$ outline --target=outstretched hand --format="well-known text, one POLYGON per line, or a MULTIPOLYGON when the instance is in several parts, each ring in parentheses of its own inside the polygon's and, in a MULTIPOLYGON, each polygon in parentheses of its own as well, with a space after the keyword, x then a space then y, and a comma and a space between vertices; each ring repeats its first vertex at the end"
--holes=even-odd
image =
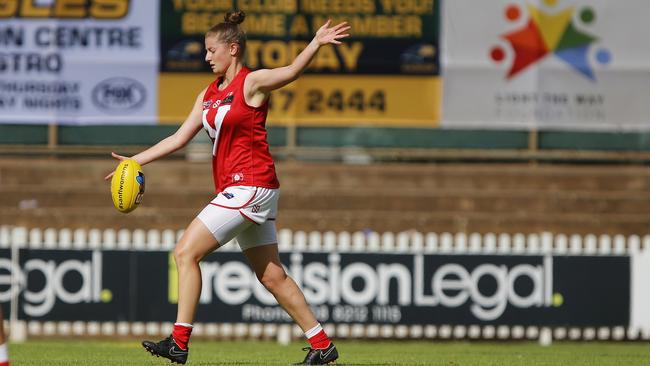
POLYGON ((347 22, 343 22, 334 26, 330 27, 331 23, 331 20, 328 20, 324 25, 320 27, 316 33, 314 40, 321 46, 330 43, 338 45, 342 43, 338 40, 349 36, 347 32, 351 27, 347 22))
MULTIPOLYGON (((113 152, 111 152, 112 157, 120 161, 120 162, 130 158, 123 156, 119 155, 113 152)), ((114 171, 113 171, 104 178, 104 180, 110 180, 114 174, 114 171)))

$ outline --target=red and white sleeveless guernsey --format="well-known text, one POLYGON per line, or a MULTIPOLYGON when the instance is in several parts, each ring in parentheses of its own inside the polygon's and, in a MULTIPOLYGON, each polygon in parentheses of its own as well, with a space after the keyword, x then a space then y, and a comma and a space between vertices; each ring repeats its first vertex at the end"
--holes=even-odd
POLYGON ((222 78, 217 79, 209 85, 204 95, 202 120, 204 128, 213 142, 212 156, 213 174, 216 193, 223 191, 227 186, 255 186, 275 189, 279 187, 273 160, 270 153, 265 126, 268 109, 268 100, 258 108, 247 105, 243 93, 245 77, 252 71, 243 67, 227 87, 222 90, 217 89, 222 78))

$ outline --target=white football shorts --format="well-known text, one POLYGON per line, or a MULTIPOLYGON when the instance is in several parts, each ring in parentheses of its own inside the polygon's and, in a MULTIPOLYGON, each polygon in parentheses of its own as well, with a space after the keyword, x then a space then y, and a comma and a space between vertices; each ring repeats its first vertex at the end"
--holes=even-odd
POLYGON ((231 186, 220 192, 197 216, 211 232, 220 245, 224 245, 235 237, 242 251, 248 249, 259 246, 277 243, 275 220, 278 208, 279 190, 259 187, 245 186, 231 186))

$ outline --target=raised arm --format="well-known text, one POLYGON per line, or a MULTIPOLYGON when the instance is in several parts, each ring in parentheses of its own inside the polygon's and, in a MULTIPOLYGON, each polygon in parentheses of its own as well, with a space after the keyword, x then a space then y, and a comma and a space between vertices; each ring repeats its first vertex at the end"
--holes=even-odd
MULTIPOLYGON (((186 145, 196 134, 202 127, 203 97, 207 88, 198 95, 191 111, 186 119, 175 133, 167 137, 151 147, 135 155, 130 158, 136 160, 140 165, 144 165, 158 159, 168 155, 178 150, 186 145)), ((119 160, 129 159, 128 157, 122 156, 112 152, 111 155, 115 158, 119 160)), ((114 172, 112 172, 105 177, 106 181, 111 178, 114 172)))
POLYGON ((350 36, 346 32, 351 28, 346 22, 330 27, 332 20, 328 20, 324 25, 319 28, 311 42, 307 46, 295 59, 290 65, 273 69, 261 69, 253 72, 248 75, 244 86, 244 91, 247 102, 251 105, 260 105, 268 96, 271 91, 282 87, 297 79, 300 75, 307 67, 316 54, 320 47, 327 44, 332 44, 337 45, 342 43, 338 40, 350 36))

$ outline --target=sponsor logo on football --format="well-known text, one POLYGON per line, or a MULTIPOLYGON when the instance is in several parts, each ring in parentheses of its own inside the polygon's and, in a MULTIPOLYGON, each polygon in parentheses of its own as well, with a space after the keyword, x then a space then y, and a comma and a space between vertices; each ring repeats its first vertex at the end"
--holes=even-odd
POLYGON ((23 295, 21 304, 26 315, 32 317, 39 317, 47 315, 53 308, 58 301, 68 304, 91 303, 110 302, 112 295, 111 291, 107 289, 102 289, 102 253, 98 251, 93 251, 89 260, 68 259, 60 262, 35 258, 27 260, 21 268, 14 267, 9 258, 0 258, 0 286, 9 285, 6 291, 0 293, 0 302, 10 301, 11 295, 11 281, 12 273, 16 273, 19 288, 23 295), (36 282, 43 285, 38 290, 27 286, 27 280, 35 277, 43 279, 36 282), (65 279, 70 277, 79 278, 81 281, 70 281, 65 279))
POLYGON ((146 89, 141 83, 133 79, 122 77, 118 77, 105 80, 96 85, 92 91, 92 100, 95 106, 100 109, 111 112, 129 112, 139 108, 146 102, 146 89))
POLYGON ((135 200, 135 204, 140 204, 142 200, 143 196, 145 192, 145 178, 144 174, 140 171, 138 171, 138 176, 136 176, 136 180, 139 185, 139 190, 135 200))
POLYGON ((128 163, 123 166, 123 168, 120 173, 120 178, 118 192, 118 206, 120 209, 124 209, 124 186, 126 177, 125 177, 128 171, 129 166, 128 163))

